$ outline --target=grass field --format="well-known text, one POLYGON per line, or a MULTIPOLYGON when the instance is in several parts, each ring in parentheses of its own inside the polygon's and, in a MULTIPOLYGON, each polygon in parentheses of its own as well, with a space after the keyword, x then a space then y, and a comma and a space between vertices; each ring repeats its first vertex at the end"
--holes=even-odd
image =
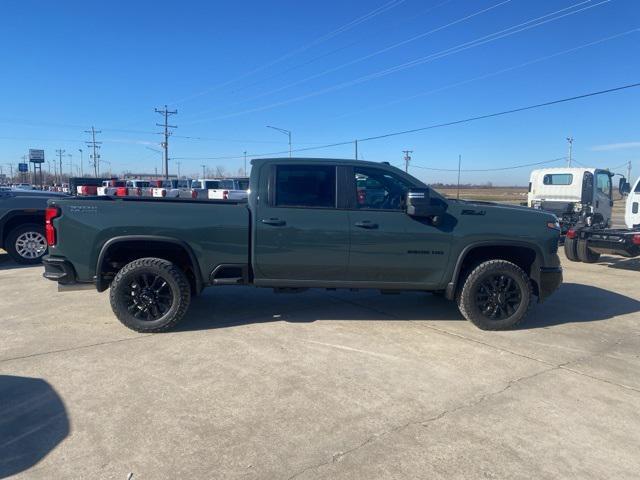
MULTIPOLYGON (((526 202, 527 192, 526 187, 474 187, 470 188, 460 188, 460 199, 475 200, 499 202, 503 203, 518 204, 521 202, 526 202)), ((457 188, 440 188, 436 187, 435 189, 442 194, 450 198, 457 198, 457 188)))

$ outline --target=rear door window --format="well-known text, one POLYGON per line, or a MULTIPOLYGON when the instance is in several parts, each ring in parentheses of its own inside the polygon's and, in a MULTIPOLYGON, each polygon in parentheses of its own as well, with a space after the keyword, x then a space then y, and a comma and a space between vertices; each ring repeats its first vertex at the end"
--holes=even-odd
POLYGON ((310 165, 278 165, 276 169, 276 195, 275 206, 294 207, 336 208, 336 166, 310 165))
POLYGON ((559 173, 557 174, 547 174, 543 177, 543 181, 544 185, 571 185, 573 181, 573 175, 566 173, 559 173))

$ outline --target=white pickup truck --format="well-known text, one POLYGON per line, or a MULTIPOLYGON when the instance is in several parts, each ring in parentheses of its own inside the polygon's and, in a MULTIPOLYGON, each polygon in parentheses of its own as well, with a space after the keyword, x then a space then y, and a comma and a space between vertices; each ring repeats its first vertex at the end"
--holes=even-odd
POLYGON ((232 200, 236 201, 241 200, 245 200, 248 198, 249 186, 249 178, 229 178, 227 179, 220 179, 217 188, 208 189, 207 198, 221 200, 232 200))
POLYGON ((167 198, 187 197, 191 197, 191 179, 171 179, 169 180, 164 180, 160 182, 160 186, 151 188, 152 197, 160 198, 169 197, 167 198))

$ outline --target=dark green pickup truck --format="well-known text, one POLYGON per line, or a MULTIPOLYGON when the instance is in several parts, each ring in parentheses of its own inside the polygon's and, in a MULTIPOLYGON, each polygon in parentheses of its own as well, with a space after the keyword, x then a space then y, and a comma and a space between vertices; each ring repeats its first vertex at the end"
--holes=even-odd
POLYGON ((114 313, 123 324, 137 331, 156 332, 174 327, 187 312, 191 297, 207 286, 228 285, 249 285, 273 288, 284 292, 310 288, 368 288, 386 291, 431 291, 457 301, 462 315, 482 329, 499 330, 513 327, 526 315, 534 295, 542 301, 562 283, 562 272, 557 252, 560 228, 554 215, 522 207, 446 199, 415 178, 385 163, 326 159, 285 159, 253 160, 248 202, 173 199, 90 197, 50 201, 46 217, 46 232, 50 254, 44 258, 45 277, 58 282, 61 290, 90 286, 102 292, 111 286, 110 299, 114 313))

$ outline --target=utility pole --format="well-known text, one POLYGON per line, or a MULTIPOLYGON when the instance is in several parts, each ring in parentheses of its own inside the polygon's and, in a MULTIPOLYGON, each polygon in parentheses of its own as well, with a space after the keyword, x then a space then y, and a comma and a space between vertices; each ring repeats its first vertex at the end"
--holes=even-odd
POLYGON ((179 161, 176 162, 177 166, 177 178, 180 179, 181 177, 180 170, 181 162, 179 161))
POLYGON ((201 165, 202 169, 202 177, 203 179, 206 178, 205 170, 206 166, 207 165, 201 165))
POLYGON ((631 160, 629 160, 627 166, 627 174, 626 179, 627 177, 627 182, 631 183, 631 160))
POLYGON ((243 175, 246 176, 247 176, 247 151, 244 151, 244 164, 243 175))
POLYGON ((70 178, 73 177, 73 167, 72 154, 67 154, 67 155, 69 158, 70 177, 70 178))
POLYGON ((93 154, 91 157, 93 161, 94 172, 94 176, 98 179, 99 171, 99 163, 100 155, 96 152, 100 147, 101 142, 96 142, 96 134, 101 133, 101 131, 96 131, 93 125, 90 130, 84 132, 87 133, 91 133, 93 139, 84 143, 93 148, 93 154))
POLYGON ((572 161, 572 146, 574 139, 573 137, 567 137, 566 139, 568 143, 569 147, 568 156, 568 160, 567 166, 570 167, 571 167, 572 161))
POLYGON ((59 179, 59 183, 61 186, 62 182, 62 171, 63 173, 62 166, 62 157, 64 153, 65 155, 65 150, 63 149, 58 149, 57 148, 56 153, 59 157, 59 173, 60 171, 59 179))
POLYGON ((354 140, 355 152, 355 159, 358 160, 358 139, 354 140))
POLYGON ((457 184, 457 197, 455 198, 459 199, 460 195, 460 185, 461 165, 461 155, 459 155, 458 164, 457 184))
POLYGON ((404 156, 405 166, 405 172, 409 173, 408 172, 409 163, 411 159, 411 158, 410 154, 414 152, 410 150, 405 150, 402 152, 406 155, 404 156))
POLYGON ((13 164, 11 163, 6 164, 10 167, 10 179, 9 183, 13 183, 13 164))
POLYGON ((83 151, 82 149, 78 149, 78 150, 80 153, 80 176, 82 177, 84 176, 83 169, 83 151))
POLYGON ((168 172, 168 163, 169 159, 168 152, 168 140, 171 133, 168 128, 177 128, 177 126, 172 125, 168 125, 168 118, 170 115, 174 115, 178 113, 176 110, 171 111, 167 109, 167 105, 165 105, 164 109, 160 109, 156 108, 155 112, 160 114, 164 116, 164 123, 162 124, 156 123, 157 126, 164 127, 164 141, 162 145, 164 148, 164 175, 166 180, 168 180, 169 173, 168 172))

